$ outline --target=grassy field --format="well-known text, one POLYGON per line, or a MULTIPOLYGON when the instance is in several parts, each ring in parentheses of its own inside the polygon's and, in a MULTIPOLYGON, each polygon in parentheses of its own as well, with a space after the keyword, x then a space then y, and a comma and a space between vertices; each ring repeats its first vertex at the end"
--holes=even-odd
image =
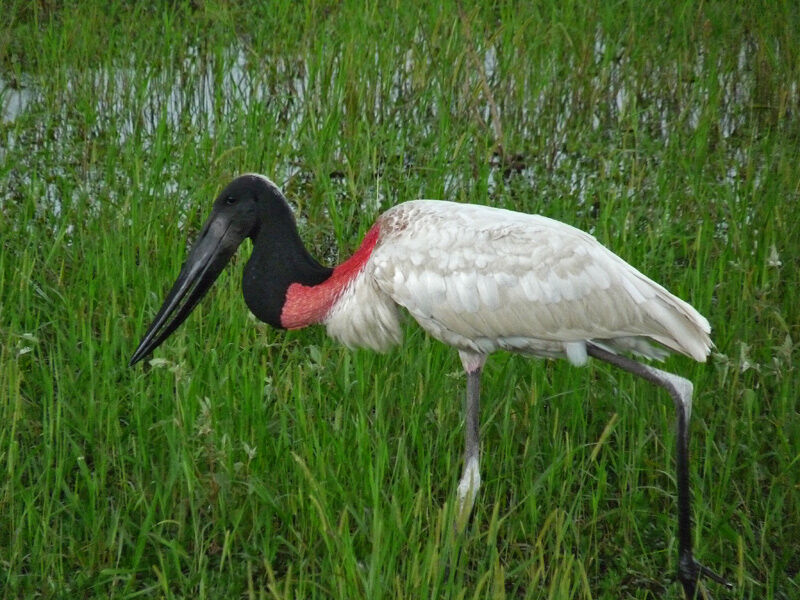
POLYGON ((247 246, 201 306, 143 369, 126 363, 172 282, 217 192, 235 173, 261 171, 279 183, 296 209, 305 242, 329 264, 349 256, 379 212, 400 201, 424 196, 495 205, 551 216, 589 231, 619 255, 697 307, 711 321, 716 349, 706 365, 672 357, 665 365, 695 382, 692 444, 696 557, 736 583, 731 592, 709 583, 714 598, 800 598, 800 275, 800 9, 792 2, 737 9, 720 3, 564 2, 418 7, 410 3, 272 3, 246 8, 218 0, 179 3, 31 2, 5 1, 0 34, 0 596, 4 598, 678 598, 673 407, 665 393, 601 364, 581 368, 501 354, 491 357, 484 375, 482 423, 484 481, 466 537, 453 540, 450 524, 463 444, 462 401, 464 382, 456 352, 429 338, 409 320, 403 346, 385 355, 343 349, 317 328, 288 333, 271 330, 248 314, 239 288, 247 246))

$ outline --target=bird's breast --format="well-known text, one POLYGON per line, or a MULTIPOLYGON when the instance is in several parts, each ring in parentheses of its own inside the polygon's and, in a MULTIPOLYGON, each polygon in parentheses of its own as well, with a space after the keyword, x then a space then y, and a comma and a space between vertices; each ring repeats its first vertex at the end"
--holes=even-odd
POLYGON ((318 323, 324 323, 329 334, 349 347, 367 347, 374 350, 382 351, 399 342, 401 334, 397 309, 393 301, 380 291, 374 283, 370 258, 380 236, 380 227, 377 223, 366 235, 359 249, 346 261, 337 266, 327 280, 315 286, 306 286, 296 282, 289 286, 281 316, 281 325, 288 329, 295 329, 318 323))
POLYGON ((358 250, 346 261, 336 267, 329 278, 319 284, 312 286, 294 283, 288 287, 284 304, 281 314, 281 326, 287 329, 295 329, 322 322, 338 301, 352 292, 352 283, 363 269, 371 254, 379 237, 379 228, 375 225, 367 234, 358 250))
POLYGON ((361 246, 351 259, 336 268, 333 275, 341 277, 341 290, 322 319, 329 335, 349 347, 364 347, 378 351, 385 351, 401 341, 402 335, 397 305, 392 298, 379 288, 375 278, 374 250, 382 234, 380 220, 367 234, 361 246))

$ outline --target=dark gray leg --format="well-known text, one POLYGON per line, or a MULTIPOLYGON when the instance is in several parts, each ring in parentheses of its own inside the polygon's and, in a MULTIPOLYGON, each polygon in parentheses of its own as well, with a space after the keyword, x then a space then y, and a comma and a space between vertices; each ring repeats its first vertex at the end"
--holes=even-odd
POLYGON ((470 514, 481 482, 479 466, 479 409, 480 379, 486 356, 459 351, 467 376, 467 389, 465 405, 465 443, 464 470, 458 486, 458 493, 459 507, 456 525, 457 530, 462 530, 470 514))
POLYGON ((693 385, 687 379, 640 363, 629 358, 606 351, 592 344, 587 344, 587 352, 590 356, 602 360, 638 376, 668 391, 674 402, 677 414, 677 461, 678 524, 679 558, 678 578, 683 586, 686 597, 693 600, 696 596, 697 582, 704 576, 731 589, 731 584, 715 573, 695 560, 693 556, 692 546, 691 499, 689 484, 689 431, 688 424, 691 414, 693 385))

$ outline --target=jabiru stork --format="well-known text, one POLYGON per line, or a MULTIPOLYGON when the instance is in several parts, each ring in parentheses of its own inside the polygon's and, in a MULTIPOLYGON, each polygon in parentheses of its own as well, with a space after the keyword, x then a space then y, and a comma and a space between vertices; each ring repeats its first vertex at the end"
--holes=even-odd
POLYGON ((692 548, 691 502, 689 484, 689 431, 693 386, 687 379, 634 360, 628 354, 660 360, 673 351, 703 362, 712 348, 709 323, 698 311, 657 284, 581 230, 549 218, 479 205, 427 200, 404 202, 382 213, 352 257, 334 268, 323 266, 310 255, 300 239, 292 211, 279 188, 263 175, 247 174, 236 178, 220 193, 170 292, 132 357, 131 366, 146 357, 182 323, 206 293, 245 237, 253 240, 252 253, 244 269, 242 285, 246 305, 257 318, 279 329, 296 329, 321 322, 331 336, 349 346, 384 351, 401 342, 401 306, 433 337, 457 349, 466 375, 464 469, 457 488, 460 522, 470 514, 481 481, 479 467, 479 387, 483 363, 491 353, 501 349, 538 357, 565 358, 575 365, 584 365, 590 357, 608 362, 667 390, 677 411, 677 463, 679 578, 687 598, 694 598, 701 576, 729 586, 724 579, 694 559, 692 548))

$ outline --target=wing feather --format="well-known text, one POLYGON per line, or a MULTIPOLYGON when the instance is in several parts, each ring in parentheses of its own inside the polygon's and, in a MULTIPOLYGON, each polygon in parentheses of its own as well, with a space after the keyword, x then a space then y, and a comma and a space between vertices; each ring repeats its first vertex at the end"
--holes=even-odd
POLYGON ((663 357, 663 350, 650 346, 650 340, 702 361, 710 351, 709 324, 693 307, 669 293, 582 231, 548 218, 481 206, 437 201, 414 201, 398 205, 381 216, 381 238, 370 259, 378 287, 406 310, 433 336, 459 348, 483 352, 504 348, 548 356, 565 356, 578 360, 585 356, 585 341, 599 340, 607 347, 641 353, 656 358, 663 357))

